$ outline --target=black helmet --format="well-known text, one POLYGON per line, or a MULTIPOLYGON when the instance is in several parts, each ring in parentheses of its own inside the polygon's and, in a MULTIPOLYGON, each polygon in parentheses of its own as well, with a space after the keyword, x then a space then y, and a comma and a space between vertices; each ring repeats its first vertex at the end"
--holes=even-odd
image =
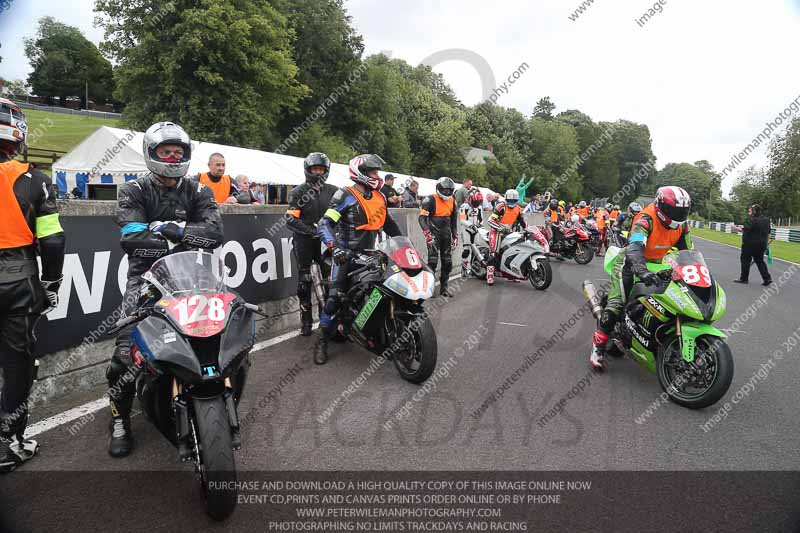
POLYGON ((555 210, 558 208, 559 204, 558 200, 556 199, 552 199, 549 204, 549 206, 551 210, 555 210))
POLYGON ((329 175, 331 165, 330 160, 326 154, 318 152, 311 153, 304 159, 304 172, 306 181, 309 182, 326 181, 329 175), (320 175, 316 175, 310 172, 311 167, 315 166, 322 166, 326 169, 324 173, 320 175))
POLYGON ((451 178, 447 177, 442 177, 437 180, 436 187, 436 191, 439 196, 444 200, 452 197, 455 189, 455 183, 451 178))

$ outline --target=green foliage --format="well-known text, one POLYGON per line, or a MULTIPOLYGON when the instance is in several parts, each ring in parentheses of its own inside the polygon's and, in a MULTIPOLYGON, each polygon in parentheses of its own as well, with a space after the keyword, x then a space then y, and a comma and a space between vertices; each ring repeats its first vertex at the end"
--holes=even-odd
POLYGON ((141 130, 158 120, 173 120, 181 124, 191 136, 207 141, 256 148, 262 148, 278 139, 276 125, 281 113, 296 108, 298 101, 308 93, 308 88, 296 81, 298 70, 292 59, 291 32, 286 19, 265 0, 246 0, 202 1, 178 0, 165 4, 157 0, 96 0, 95 10, 105 16, 98 21, 106 29, 105 51, 119 63, 116 72, 119 98, 126 103, 123 120, 130 127, 141 130))
POLYGON ((557 106, 550 100, 549 96, 545 96, 539 100, 534 108, 533 113, 533 117, 542 119, 547 120, 553 120, 553 112, 557 106))
POLYGON ((114 87, 111 63, 103 57, 98 49, 76 28, 56 21, 53 17, 46 16, 39 19, 36 37, 24 39, 25 53, 33 70, 27 80, 33 92, 39 96, 56 97, 80 96, 82 100, 82 107, 86 107, 85 96, 87 85, 90 96, 98 102, 105 103, 111 98, 114 87))

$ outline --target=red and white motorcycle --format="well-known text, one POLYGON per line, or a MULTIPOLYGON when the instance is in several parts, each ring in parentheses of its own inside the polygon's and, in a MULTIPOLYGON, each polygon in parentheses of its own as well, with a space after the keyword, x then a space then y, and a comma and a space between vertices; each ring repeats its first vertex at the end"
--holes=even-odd
MULTIPOLYGON (((536 226, 532 226, 521 232, 517 231, 506 234, 500 243, 497 252, 499 259, 495 275, 511 280, 520 281, 527 279, 536 290, 546 290, 552 282, 552 271, 548 256, 550 252, 547 240, 536 226)), ((489 230, 472 225, 464 229, 472 238, 468 245, 469 255, 463 259, 462 274, 471 275, 480 279, 486 279, 486 264, 485 259, 489 254, 489 230)))

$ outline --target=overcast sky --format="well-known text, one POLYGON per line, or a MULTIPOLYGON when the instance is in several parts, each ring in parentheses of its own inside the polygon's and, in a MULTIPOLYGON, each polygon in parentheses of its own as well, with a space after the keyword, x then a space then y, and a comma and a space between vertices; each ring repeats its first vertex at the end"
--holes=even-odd
MULTIPOLYGON (((364 37, 367 55, 386 51, 415 65, 437 51, 459 48, 469 50, 486 59, 499 85, 524 62, 530 67, 497 103, 530 114, 538 98, 549 95, 559 111, 578 108, 596 121, 622 118, 649 125, 659 169, 668 162, 691 162, 707 158, 720 171, 772 120, 800 94, 800 71, 795 55, 800 43, 800 0, 663 0, 663 11, 641 26, 636 21, 654 4, 648 0, 596 0, 574 21, 568 17, 580 6, 580 0, 430 1, 380 2, 373 0, 349 0, 346 5, 356 28, 364 37)), ((23 53, 22 38, 35 32, 37 17, 47 14, 81 29, 94 43, 102 40, 102 31, 93 27, 92 0, 12 0, 10 9, 0 14, 1 76, 9 79, 24 78, 30 70, 23 53)), ((481 101, 481 77, 470 64, 450 60, 437 66, 463 103, 471 105, 481 101)), ((766 164, 765 151, 762 147, 740 167, 766 164)), ((731 177, 722 185, 726 191, 734 183, 731 177)))

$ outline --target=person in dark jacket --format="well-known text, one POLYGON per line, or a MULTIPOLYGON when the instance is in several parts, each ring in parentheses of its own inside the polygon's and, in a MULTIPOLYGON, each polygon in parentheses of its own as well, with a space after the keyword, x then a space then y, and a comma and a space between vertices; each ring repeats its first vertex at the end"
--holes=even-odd
POLYGON ((29 397, 36 373, 35 342, 34 329, 42 314, 48 312, 57 305, 65 250, 65 235, 60 223, 55 193, 50 178, 31 164, 13 160, 14 156, 23 149, 27 133, 27 122, 22 109, 10 100, 0 98, 0 367, 4 377, 0 395, 0 473, 8 473, 37 454, 38 442, 24 437, 29 415, 29 397), (41 270, 37 262, 37 255, 41 262, 41 270))
POLYGON ((458 245, 458 206, 456 206, 454 197, 455 183, 448 177, 442 177, 437 181, 435 194, 423 198, 420 210, 419 223, 425 237, 428 249, 428 265, 435 274, 440 255, 442 263, 440 275, 440 295, 451 298, 452 294, 448 288, 449 275, 452 269, 452 248, 458 245))
MULTIPOLYGON (((143 141, 143 152, 145 163, 150 173, 136 180, 125 183, 119 190, 116 219, 121 231, 121 247, 129 258, 126 288, 121 309, 128 316, 137 309, 142 285, 141 277, 156 260, 171 252, 216 248, 223 243, 223 229, 221 216, 211 188, 185 177, 191 161, 191 139, 181 127, 171 122, 158 122, 146 130, 143 141)), ((116 346, 106 374, 110 388, 108 393, 111 412, 109 454, 114 457, 127 457, 133 447, 130 423, 130 415, 135 391, 131 365, 131 334, 134 327, 130 326, 121 330, 116 340, 116 346)))
MULTIPOLYGON (((311 336, 313 322, 311 306, 311 298, 313 286, 312 271, 312 263, 317 263, 322 270, 321 245, 317 224, 329 206, 332 198, 339 188, 325 183, 329 176, 331 163, 327 155, 323 153, 310 153, 304 161, 305 183, 294 188, 289 195, 289 208, 287 212, 287 225, 294 234, 293 249, 297 262, 299 272, 297 292, 301 314, 301 336, 311 336)), ((325 302, 318 302, 320 317, 325 302)))
POLYGON ((420 202, 418 194, 419 184, 414 178, 408 180, 403 194, 402 203, 402 207, 407 208, 419 208, 420 202))
POLYGON ((737 283, 747 284, 752 262, 755 262, 762 277, 764 286, 768 286, 773 282, 764 258, 767 248, 770 235, 770 222, 768 218, 762 215, 762 208, 757 204, 753 204, 748 211, 749 217, 745 222, 743 227, 741 257, 741 274, 739 279, 733 280, 737 283))
POLYGON ((401 207, 401 198, 393 186, 395 178, 392 174, 387 174, 384 179, 384 185, 382 186, 380 191, 386 199, 389 208, 397 208, 401 207))

